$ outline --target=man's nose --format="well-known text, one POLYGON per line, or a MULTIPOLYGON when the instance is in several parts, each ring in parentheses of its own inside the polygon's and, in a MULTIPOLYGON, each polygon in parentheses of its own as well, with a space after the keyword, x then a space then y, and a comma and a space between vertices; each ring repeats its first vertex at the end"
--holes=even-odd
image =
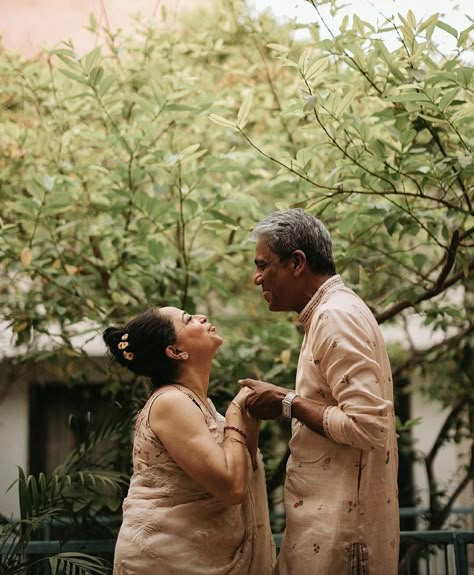
POLYGON ((205 323, 207 320, 207 316, 200 314, 196 316, 201 323, 205 323))
POLYGON ((253 280, 254 284, 258 286, 259 285, 262 283, 262 275, 260 271, 256 270, 255 269, 253 276, 253 280))

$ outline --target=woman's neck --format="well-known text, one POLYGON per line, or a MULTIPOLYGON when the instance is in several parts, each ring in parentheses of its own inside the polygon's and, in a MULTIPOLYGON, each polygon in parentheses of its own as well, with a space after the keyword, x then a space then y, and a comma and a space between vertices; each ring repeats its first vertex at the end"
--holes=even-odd
POLYGON ((207 368, 190 366, 183 367, 173 383, 186 388, 196 394, 200 399, 205 400, 207 397, 207 393, 209 384, 210 370, 210 366, 207 368))

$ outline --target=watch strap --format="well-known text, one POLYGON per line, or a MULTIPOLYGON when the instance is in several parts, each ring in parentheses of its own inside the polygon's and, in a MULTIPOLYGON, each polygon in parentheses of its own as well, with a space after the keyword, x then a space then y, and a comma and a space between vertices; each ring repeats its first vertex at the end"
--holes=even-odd
POLYGON ((294 391, 291 391, 287 393, 285 397, 282 401, 282 415, 286 417, 291 419, 292 415, 292 408, 291 410, 292 403, 297 395, 294 391))

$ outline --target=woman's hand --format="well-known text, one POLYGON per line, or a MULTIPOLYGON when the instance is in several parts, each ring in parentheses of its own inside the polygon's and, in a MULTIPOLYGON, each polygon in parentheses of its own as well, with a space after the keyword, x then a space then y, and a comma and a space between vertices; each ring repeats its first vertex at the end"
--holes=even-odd
POLYGON ((246 408, 246 401, 248 397, 252 394, 252 390, 250 388, 246 387, 242 387, 232 401, 232 402, 237 404, 241 408, 243 415, 246 408))
POLYGON ((253 470, 257 469, 257 453, 259 434, 261 422, 260 420, 253 417, 247 408, 246 401, 253 392, 249 387, 242 387, 236 396, 232 401, 229 407, 233 405, 235 409, 239 409, 242 417, 247 437, 246 441, 252 462, 253 470))
POLYGON ((288 389, 276 386, 270 383, 247 378, 238 381, 243 389, 248 388, 252 391, 247 397, 246 402, 247 407, 253 416, 260 419, 274 419, 282 415, 282 401, 290 389, 288 389))

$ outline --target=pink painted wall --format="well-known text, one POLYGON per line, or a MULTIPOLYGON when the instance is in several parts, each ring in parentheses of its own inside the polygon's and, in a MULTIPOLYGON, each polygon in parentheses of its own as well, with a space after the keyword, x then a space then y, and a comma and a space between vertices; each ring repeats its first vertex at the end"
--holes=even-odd
POLYGON ((175 20, 199 5, 211 4, 211 0, 0 0, 0 33, 4 47, 10 50, 20 51, 27 56, 35 55, 42 47, 55 48, 61 41, 72 39, 78 53, 83 53, 92 49, 97 44, 93 34, 84 29, 89 23, 89 13, 94 13, 98 22, 104 24, 108 21, 112 29, 120 27, 126 30, 133 28, 133 16, 139 13, 146 18, 159 22, 161 18, 161 11, 164 6, 168 12, 167 25, 174 25, 175 20))

